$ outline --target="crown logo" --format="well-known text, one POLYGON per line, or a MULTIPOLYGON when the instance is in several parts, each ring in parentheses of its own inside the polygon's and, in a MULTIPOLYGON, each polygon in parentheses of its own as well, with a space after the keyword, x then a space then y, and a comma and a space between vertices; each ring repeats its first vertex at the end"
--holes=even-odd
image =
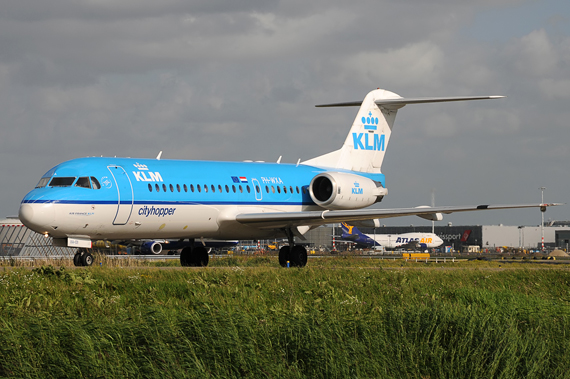
POLYGON ((148 170, 148 169, 147 165, 141 164, 139 164, 138 162, 132 165, 137 168, 139 170, 148 170))
POLYGON ((378 125, 379 123, 379 119, 374 117, 372 117, 372 113, 370 111, 368 117, 362 117, 361 119, 365 129, 368 130, 377 130, 378 125))
POLYGON ((354 186, 357 188, 360 186, 358 182, 354 182, 354 186))

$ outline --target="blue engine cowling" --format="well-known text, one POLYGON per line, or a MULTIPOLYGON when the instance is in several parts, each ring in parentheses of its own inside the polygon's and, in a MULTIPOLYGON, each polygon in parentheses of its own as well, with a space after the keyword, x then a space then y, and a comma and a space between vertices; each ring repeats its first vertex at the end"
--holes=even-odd
POLYGON ((162 245, 160 242, 156 241, 146 241, 148 242, 144 242, 141 246, 141 252, 144 254, 152 254, 157 255, 161 254, 162 250, 162 245))

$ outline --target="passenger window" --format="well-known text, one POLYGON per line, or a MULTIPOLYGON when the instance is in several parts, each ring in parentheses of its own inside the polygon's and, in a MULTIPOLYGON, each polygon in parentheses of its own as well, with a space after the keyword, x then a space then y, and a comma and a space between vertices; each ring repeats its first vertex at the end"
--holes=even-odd
POLYGON ((302 188, 302 193, 305 194, 306 194, 306 190, 304 186, 302 188))
POLYGON ((211 188, 212 192, 215 192, 215 186, 213 185, 211 185, 211 188))
POLYGON ((149 182, 148 186, 149 192, 152 192, 153 188, 151 184, 149 182))
POLYGON ((229 189, 228 185, 225 185, 226 194, 227 193, 229 193, 229 189))
POLYGON ((265 188, 266 189, 266 193, 269 193, 269 189, 267 185, 265 188))
POLYGON ((155 184, 155 186, 156 192, 160 192, 160 188, 158 184, 155 184))
POLYGON ((218 189, 221 194, 223 191, 222 186, 220 185, 218 185, 218 189))
POLYGON ((197 188, 198 192, 201 192, 201 186, 199 185, 197 185, 197 188))
POLYGON ((76 183, 75 184, 76 187, 89 188, 91 188, 90 182, 88 177, 81 177, 79 178, 78 178, 76 183))
POLYGON ((101 187, 100 183, 99 182, 95 177, 91 176, 90 178, 91 180, 92 188, 95 189, 100 189, 101 187))
POLYGON ((184 192, 188 192, 188 188, 186 184, 183 185, 184 191, 184 192))
POLYGON ((271 186, 271 189, 272 193, 275 193, 275 189, 274 186, 271 186))
POLYGON ((261 193, 259 186, 256 186, 256 191, 257 193, 261 193))
POLYGON ((281 190, 279 186, 277 186, 277 192, 280 193, 281 193, 281 190))
POLYGON ((248 193, 250 193, 251 192, 250 187, 248 184, 246 187, 248 193))
POLYGON ((194 187, 192 183, 190 186, 191 193, 192 192, 194 192, 194 187))
POLYGON ((68 187, 72 185, 75 180, 75 177, 54 177, 51 181, 49 185, 49 186, 54 187, 68 187))
POLYGON ((300 187, 296 186, 296 193, 299 194, 299 188, 300 187))
POLYGON ((289 188, 291 194, 293 194, 293 189, 291 185, 289 188))
POLYGON ((50 179, 50 177, 44 177, 43 179, 42 177, 38 183, 35 188, 42 188, 46 186, 50 179))
POLYGON ((287 188, 285 185, 283 188, 283 192, 286 193, 287 193, 287 188))
POLYGON ((243 193, 243 189, 241 185, 239 185, 239 189, 240 193, 243 193))
POLYGON ((162 184, 163 191, 166 192, 167 192, 167 188, 165 184, 162 184))
POLYGON ((232 185, 232 189, 234 193, 236 193, 236 189, 235 185, 232 185))
POLYGON ((174 188, 172 184, 170 184, 169 187, 171 192, 174 192, 174 188))
POLYGON ((208 186, 206 185, 204 185, 204 191, 207 192, 208 192, 208 186))
POLYGON ((178 192, 181 192, 181 188, 179 184, 177 184, 176 187, 178 192))

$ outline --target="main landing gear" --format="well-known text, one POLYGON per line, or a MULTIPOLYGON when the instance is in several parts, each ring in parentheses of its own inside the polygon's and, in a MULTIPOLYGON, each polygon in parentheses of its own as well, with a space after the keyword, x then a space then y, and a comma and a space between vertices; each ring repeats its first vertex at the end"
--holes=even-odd
POLYGON ((208 249, 203 246, 194 247, 192 242, 191 245, 183 248, 180 254, 180 260, 181 266, 186 267, 204 267, 208 265, 209 261, 208 249))
POLYGON ((307 262, 307 252, 304 246, 294 244, 294 237, 292 232, 290 229, 286 229, 285 232, 287 236, 289 242, 289 246, 284 246, 280 248, 279 253, 279 262, 282 267, 287 267, 287 263, 289 262, 289 267, 304 267, 307 262))
POLYGON ((94 259, 92 255, 88 250, 84 249, 78 249, 73 259, 74 265, 78 267, 83 266, 89 266, 93 265, 94 259))

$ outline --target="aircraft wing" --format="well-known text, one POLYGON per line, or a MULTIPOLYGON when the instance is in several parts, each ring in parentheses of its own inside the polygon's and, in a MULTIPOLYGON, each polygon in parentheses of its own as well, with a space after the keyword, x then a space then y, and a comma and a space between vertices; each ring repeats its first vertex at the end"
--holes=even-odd
POLYGON ((247 213, 238 214, 235 219, 240 223, 264 229, 275 229, 290 228, 300 226, 316 226, 334 223, 398 217, 414 215, 429 215, 435 213, 443 213, 448 214, 458 212, 466 212, 483 210, 500 209, 527 208, 540 208, 544 210, 549 206, 563 205, 560 203, 549 203, 546 204, 491 205, 461 206, 443 206, 423 208, 368 209, 352 210, 331 210, 296 212, 247 213))

